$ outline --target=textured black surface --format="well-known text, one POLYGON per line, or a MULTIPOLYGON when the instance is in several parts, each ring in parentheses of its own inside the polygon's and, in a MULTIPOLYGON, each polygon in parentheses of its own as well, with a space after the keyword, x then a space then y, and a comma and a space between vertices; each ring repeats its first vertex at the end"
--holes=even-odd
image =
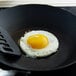
POLYGON ((62 10, 58 8, 55 8, 47 6, 38 6, 40 5, 34 6, 36 5, 32 6, 28 6, 29 5, 25 6, 20 6, 15 8, 11 8, 3 11, 1 12, 0 13, 0 25, 3 27, 8 31, 15 41, 17 41, 21 35, 26 29, 26 31, 30 29, 30 30, 35 29, 40 29, 47 30, 54 33, 58 38, 60 42, 61 46, 60 44, 59 52, 53 56, 45 59, 37 60, 38 59, 25 58, 24 54, 19 61, 10 65, 11 64, 7 62, 9 61, 4 62, 4 63, 9 65, 10 66, 15 67, 20 69, 31 70, 51 70, 57 68, 59 68, 55 66, 61 65, 60 67, 64 66, 71 63, 75 62, 76 60, 75 44, 76 40, 75 41, 76 36, 75 31, 76 33, 76 17, 70 13, 66 11, 62 10), (25 28, 25 30, 22 29, 25 28))

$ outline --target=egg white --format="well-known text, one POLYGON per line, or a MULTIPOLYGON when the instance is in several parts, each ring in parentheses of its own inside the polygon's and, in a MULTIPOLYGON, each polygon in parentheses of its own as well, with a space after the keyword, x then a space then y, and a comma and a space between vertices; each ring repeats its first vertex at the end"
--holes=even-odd
POLYGON ((23 51, 27 56, 32 57, 44 57, 50 55, 55 52, 56 52, 59 46, 59 42, 56 36, 53 34, 49 32, 41 30, 35 30, 33 31, 32 31, 25 33, 23 37, 20 38, 20 46, 23 51), (41 34, 45 35, 48 39, 49 44, 44 48, 40 49, 34 49, 30 47, 27 43, 27 40, 29 36, 34 35, 35 34, 41 34))

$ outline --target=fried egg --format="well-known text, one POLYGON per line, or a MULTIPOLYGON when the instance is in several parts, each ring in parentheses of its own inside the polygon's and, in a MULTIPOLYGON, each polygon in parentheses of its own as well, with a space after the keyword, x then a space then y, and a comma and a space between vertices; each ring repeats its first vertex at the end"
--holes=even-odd
POLYGON ((47 31, 41 30, 35 30, 28 32, 24 34, 24 36, 20 38, 20 46, 23 52, 29 57, 44 57, 50 55, 55 52, 56 52, 59 46, 59 42, 56 36, 53 34, 47 31))

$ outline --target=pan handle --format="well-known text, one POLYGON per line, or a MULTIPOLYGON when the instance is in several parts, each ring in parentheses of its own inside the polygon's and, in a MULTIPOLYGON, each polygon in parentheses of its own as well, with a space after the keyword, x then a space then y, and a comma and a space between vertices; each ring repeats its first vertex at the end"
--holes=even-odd
POLYGON ((30 76, 31 75, 31 71, 16 71, 16 76, 20 76, 18 75, 23 76, 30 76))
POLYGON ((27 71, 25 75, 25 76, 29 76, 31 73, 31 71, 27 71))

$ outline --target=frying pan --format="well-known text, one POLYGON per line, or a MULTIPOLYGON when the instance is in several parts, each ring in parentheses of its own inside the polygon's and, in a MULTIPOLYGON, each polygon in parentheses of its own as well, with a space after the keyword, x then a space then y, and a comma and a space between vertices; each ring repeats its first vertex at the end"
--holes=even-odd
MULTIPOLYGON (((59 45, 58 52, 57 52, 54 54, 47 57, 42 58, 38 59, 39 58, 33 59, 35 58, 29 58, 25 56, 26 55, 22 53, 21 57, 18 60, 11 62, 10 63, 11 59, 6 59, 6 57, 4 57, 1 53, 0 56, 0 63, 4 65, 5 66, 9 67, 13 69, 23 70, 40 71, 56 70, 57 69, 63 68, 75 63, 76 61, 76 16, 72 15, 72 14, 57 7, 54 7, 46 5, 33 4, 29 4, 27 5, 23 5, 14 7, 7 9, 4 10, 0 12, 0 26, 6 30, 10 35, 18 46, 18 41, 20 38, 25 32, 25 31, 38 30, 44 30, 52 33, 55 34, 59 41, 59 45)), ((19 47, 20 51, 23 51, 20 49, 19 47)))

